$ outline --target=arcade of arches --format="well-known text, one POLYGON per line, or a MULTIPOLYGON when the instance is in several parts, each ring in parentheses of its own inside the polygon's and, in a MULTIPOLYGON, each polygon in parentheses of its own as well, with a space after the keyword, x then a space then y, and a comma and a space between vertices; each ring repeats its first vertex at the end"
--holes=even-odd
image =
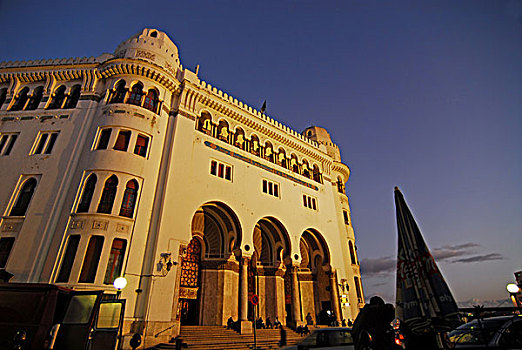
POLYGON ((254 248, 246 245, 241 249, 243 235, 238 218, 228 206, 219 202, 212 202, 204 205, 197 210, 192 219, 192 238, 188 245, 180 248, 181 261, 179 283, 179 295, 176 318, 182 324, 205 325, 224 325, 229 317, 246 325, 254 318, 254 308, 249 302, 251 295, 258 294, 260 301, 256 313, 265 320, 268 316, 272 321, 277 317, 283 324, 294 325, 301 323, 311 316, 314 323, 323 323, 328 321, 323 317, 331 310, 339 322, 341 317, 336 275, 330 265, 330 254, 326 242, 319 232, 309 229, 302 233, 299 248, 301 259, 300 265, 291 262, 299 259, 297 253, 292 260, 291 240, 288 233, 282 223, 273 217, 266 217, 258 221, 252 233, 254 248))

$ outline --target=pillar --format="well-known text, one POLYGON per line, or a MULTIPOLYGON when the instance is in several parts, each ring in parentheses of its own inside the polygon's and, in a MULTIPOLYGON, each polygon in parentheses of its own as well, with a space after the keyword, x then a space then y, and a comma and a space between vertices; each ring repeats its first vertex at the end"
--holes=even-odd
POLYGON ((334 313, 336 317, 337 322, 341 325, 341 317, 340 302, 338 290, 337 280, 337 276, 336 272, 333 268, 329 274, 330 288, 331 297, 331 301, 334 313))
POLYGON ((292 314, 293 326, 297 327, 302 324, 301 309, 300 296, 298 276, 298 266, 292 266, 291 269, 292 303, 292 314))
POLYGON ((240 282, 240 289, 239 287, 240 295, 239 305, 240 307, 239 313, 240 333, 243 334, 250 334, 252 331, 252 323, 248 319, 248 273, 249 257, 241 257, 240 276, 239 280, 240 282))

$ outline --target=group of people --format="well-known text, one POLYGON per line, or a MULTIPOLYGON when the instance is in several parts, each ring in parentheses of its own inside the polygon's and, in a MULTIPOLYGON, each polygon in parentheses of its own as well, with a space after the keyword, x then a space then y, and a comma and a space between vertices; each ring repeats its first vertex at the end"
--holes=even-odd
MULTIPOLYGON (((263 329, 282 328, 282 325, 277 316, 276 316, 273 324, 269 317, 268 316, 265 323, 262 318, 263 317, 259 317, 255 322, 255 327, 258 329, 263 329)), ((227 321, 227 325, 226 328, 234 330, 239 331, 239 321, 234 321, 233 317, 229 317, 227 321)))

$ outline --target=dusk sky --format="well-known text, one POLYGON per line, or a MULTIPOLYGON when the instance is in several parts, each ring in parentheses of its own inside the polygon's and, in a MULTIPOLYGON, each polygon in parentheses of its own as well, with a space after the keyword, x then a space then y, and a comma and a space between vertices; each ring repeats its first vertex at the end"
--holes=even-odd
POLYGON ((347 187, 366 297, 378 294, 390 302, 394 301, 397 234, 393 196, 394 186, 399 186, 457 301, 463 302, 471 299, 509 301, 505 285, 514 281, 513 273, 522 269, 522 0, 385 1, 363 0, 327 1, 226 1, 70 1, 0 0, 0 61, 95 56, 114 51, 119 43, 147 27, 165 31, 178 47, 182 64, 192 70, 198 65, 201 79, 258 109, 266 98, 268 116, 300 132, 312 124, 328 129, 351 172, 347 187))

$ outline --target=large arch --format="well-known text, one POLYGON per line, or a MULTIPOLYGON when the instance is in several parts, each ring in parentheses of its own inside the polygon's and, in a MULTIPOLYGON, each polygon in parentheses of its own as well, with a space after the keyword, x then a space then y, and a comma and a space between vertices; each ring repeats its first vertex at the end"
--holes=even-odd
POLYGON ((333 293, 337 283, 330 281, 335 275, 330 264, 331 258, 329 249, 325 239, 316 229, 307 229, 302 233, 300 241, 300 247, 301 262, 299 268, 299 277, 303 319, 319 324, 328 324, 334 320, 334 315, 338 316, 339 311, 336 306, 339 302, 337 294, 333 293))
MULTIPOLYGON (((288 232, 282 223, 274 217, 264 217, 256 223, 253 234, 254 247, 249 278, 249 294, 255 294, 259 295, 258 315, 266 320, 268 317, 273 321, 277 316, 280 321, 284 319, 285 313, 285 291, 284 276, 286 268, 285 263, 291 260, 290 256, 291 252, 291 241, 288 232)), ((249 311, 249 316, 253 317, 253 306, 249 311)))
POLYGON ((230 316, 237 318, 238 314, 238 281, 239 265, 235 255, 238 251, 242 240, 241 226, 237 217, 233 210, 222 202, 208 202, 199 207, 194 214, 191 227, 192 238, 182 255, 177 319, 183 324, 210 325, 223 325, 230 316))

